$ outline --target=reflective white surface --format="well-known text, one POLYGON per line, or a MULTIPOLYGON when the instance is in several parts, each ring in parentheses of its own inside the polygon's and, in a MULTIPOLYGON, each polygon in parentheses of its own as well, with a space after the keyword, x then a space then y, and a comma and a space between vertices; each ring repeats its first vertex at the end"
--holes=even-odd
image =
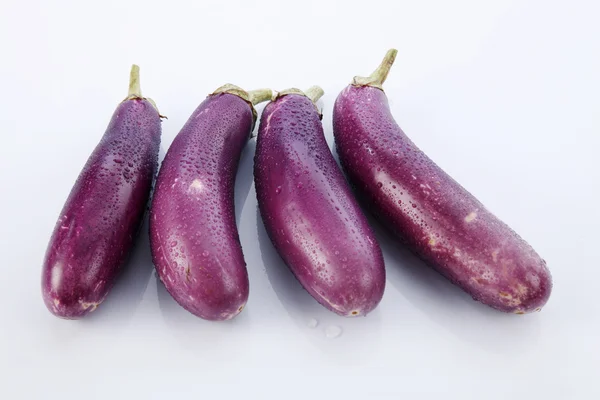
POLYGON ((0 301, 0 399, 153 398, 395 399, 600 399, 600 319, 598 243, 600 180, 600 57, 600 5, 594 1, 368 1, 328 1, 48 2, 3 1, 0 14, 0 116, 3 142, 0 148, 0 252, 2 259, 0 301), (40 295, 40 267, 49 236, 75 178, 101 136, 117 103, 125 97, 130 63, 140 64, 142 89, 170 119, 163 121, 162 155, 188 117, 207 94, 228 81, 248 89, 323 86, 324 129, 332 148, 331 112, 335 98, 353 76, 369 74, 392 45, 400 51, 385 87, 395 117, 406 132, 428 155, 534 246, 548 262, 556 286, 543 312, 525 316, 505 315, 480 305, 414 258, 374 223, 386 259, 387 289, 380 306, 366 318, 345 319, 323 309, 300 287, 272 247, 258 215, 252 176, 254 140, 243 153, 236 184, 236 213, 250 279, 250 297, 247 308, 234 320, 218 324, 200 320, 179 307, 158 283, 152 266, 146 224, 124 273, 103 305, 82 321, 60 321, 46 311, 40 295))

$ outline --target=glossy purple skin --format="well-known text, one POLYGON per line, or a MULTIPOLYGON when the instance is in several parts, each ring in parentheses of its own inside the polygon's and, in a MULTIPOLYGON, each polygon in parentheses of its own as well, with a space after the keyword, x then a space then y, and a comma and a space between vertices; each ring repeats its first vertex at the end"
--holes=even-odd
POLYGON ((68 319, 77 319, 96 309, 109 292, 133 244, 142 220, 157 167, 161 130, 161 124, 158 112, 147 100, 133 99, 122 102, 116 110, 105 133, 81 172, 62 210, 48 246, 43 265, 42 278, 42 295, 47 308, 56 316, 68 319))
POLYGON ((267 105, 262 115, 258 136, 255 158, 255 184, 260 212, 267 232, 276 249, 301 284, 317 301, 328 309, 340 315, 349 316, 365 315, 376 307, 383 295, 385 284, 385 270, 381 250, 369 225, 353 196, 327 145, 318 112, 312 102, 304 95, 288 94, 267 105))
POLYGON ((195 315, 208 320, 228 320, 239 314, 247 302, 249 290, 248 277, 235 219, 234 200, 234 183, 241 153, 250 137, 253 125, 253 118, 251 106, 235 94, 217 94, 210 96, 196 109, 171 145, 161 167, 151 208, 150 233, 152 254, 158 275, 173 298, 184 308, 195 315))
POLYGON ((524 313, 539 310, 548 300, 552 286, 551 276, 544 260, 522 239, 505 224, 488 211, 482 204, 434 163, 404 134, 391 115, 386 96, 382 90, 368 86, 360 87, 350 85, 337 97, 333 117, 334 135, 340 160, 352 184, 380 221, 396 233, 414 252, 478 301, 505 312, 524 313))

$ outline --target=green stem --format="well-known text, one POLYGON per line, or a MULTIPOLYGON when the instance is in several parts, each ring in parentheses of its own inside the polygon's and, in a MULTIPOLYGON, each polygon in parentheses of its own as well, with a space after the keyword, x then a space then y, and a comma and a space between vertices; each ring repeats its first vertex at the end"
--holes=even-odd
POLYGON ((250 102, 254 105, 256 105, 265 101, 271 100, 273 93, 271 89, 258 89, 256 90, 248 91, 248 97, 250 102))
POLYGON ((316 86, 311 86, 310 88, 305 91, 305 95, 314 103, 316 104, 317 101, 324 95, 324 91, 321 87, 314 85, 316 86))
POLYGON ((159 118, 168 118, 165 116, 160 114, 155 102, 150 98, 144 98, 141 92, 139 66, 134 64, 133 64, 131 68, 128 95, 123 101, 133 100, 136 99, 140 99, 149 101, 159 114, 159 118))
POLYGON ((291 88, 283 90, 277 93, 274 97, 273 101, 274 101, 283 96, 294 94, 304 96, 308 98, 314 105, 317 110, 320 119, 322 119, 322 115, 321 111, 317 108, 316 102, 322 97, 324 93, 323 89, 318 86, 312 86, 304 92, 296 88, 291 88))
POLYGON ((225 93, 234 95, 239 97, 248 103, 251 109, 253 116, 253 122, 255 122, 257 118, 257 113, 254 107, 257 104, 271 99, 273 92, 269 89, 260 89, 248 92, 237 86, 232 84, 225 84, 214 91, 211 95, 216 95, 221 93, 225 93))
POLYGON ((134 64, 131 68, 130 77, 128 96, 128 98, 142 98, 139 73, 139 66, 134 64))
POLYGON ((384 58, 379 66, 370 76, 366 77, 362 77, 358 76, 354 77, 352 84, 356 86, 370 86, 382 89, 382 85, 385 81, 395 60, 397 53, 397 49, 389 49, 384 58))
POLYGON ((398 51, 395 49, 389 49, 384 58, 378 68, 371 74, 371 78, 375 79, 376 82, 381 86, 385 81, 395 60, 398 51))

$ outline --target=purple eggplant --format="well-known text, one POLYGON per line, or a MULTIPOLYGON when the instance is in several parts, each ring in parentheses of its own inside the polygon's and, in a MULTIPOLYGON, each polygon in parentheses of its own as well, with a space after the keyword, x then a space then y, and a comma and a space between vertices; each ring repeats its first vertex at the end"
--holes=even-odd
POLYGON ((184 308, 195 315, 208 320, 225 320, 233 318, 241 312, 247 302, 249 291, 248 275, 235 220, 234 199, 234 184, 239 161, 243 149, 251 136, 256 117, 254 105, 271 98, 272 92, 267 89, 247 92, 233 85, 225 85, 214 92, 196 109, 172 143, 161 166, 151 207, 150 230, 152 256, 159 277, 172 297, 184 308))
POLYGON ((501 311, 519 314, 540 310, 548 300, 552 287, 552 279, 545 262, 523 239, 486 209, 479 201, 428 158, 402 131, 393 118, 382 85, 396 56, 396 50, 390 50, 379 68, 370 77, 358 77, 339 94, 334 107, 333 122, 335 142, 341 163, 356 191, 379 220, 393 231, 410 249, 452 282, 470 294, 474 299, 501 311))
POLYGON ((142 97, 139 82, 139 69, 135 64, 132 68, 128 96, 117 108, 102 139, 89 158, 72 189, 55 227, 44 259, 42 275, 42 287, 43 299, 49 311, 60 318, 77 319, 96 309, 105 298, 113 285, 131 248, 142 221, 157 168, 161 131, 161 118, 152 100, 142 97))
POLYGON ((385 285, 385 271, 381 249, 364 215, 357 204, 343 175, 332 155, 325 139, 320 114, 314 103, 324 94, 320 88, 314 87, 304 93, 294 88, 279 93, 276 99, 267 105, 262 115, 257 140, 254 174, 259 209, 267 232, 274 246, 289 268, 302 285, 317 301, 328 309, 342 316, 354 316, 365 315, 375 308, 383 296, 385 285))

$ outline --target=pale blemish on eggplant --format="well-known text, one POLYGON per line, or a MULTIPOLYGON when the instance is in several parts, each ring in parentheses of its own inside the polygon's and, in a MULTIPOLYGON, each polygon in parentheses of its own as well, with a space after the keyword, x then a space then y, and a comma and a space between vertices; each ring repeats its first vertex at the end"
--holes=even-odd
POLYGON ((469 213, 464 219, 466 223, 470 223, 476 219, 477 217, 477 213, 473 211, 474 212, 469 213))
POLYGON ((79 303, 80 304, 82 309, 88 312, 92 312, 96 310, 96 309, 100 303, 101 302, 87 302, 80 300, 79 303))
POLYGON ((189 187, 190 191, 192 191, 201 192, 204 187, 204 186, 201 180, 199 179, 194 179, 192 183, 191 183, 189 187))
POLYGON ((492 251, 491 256, 492 254, 492 260, 495 262, 499 261, 498 260, 499 249, 495 249, 497 250, 492 251))

